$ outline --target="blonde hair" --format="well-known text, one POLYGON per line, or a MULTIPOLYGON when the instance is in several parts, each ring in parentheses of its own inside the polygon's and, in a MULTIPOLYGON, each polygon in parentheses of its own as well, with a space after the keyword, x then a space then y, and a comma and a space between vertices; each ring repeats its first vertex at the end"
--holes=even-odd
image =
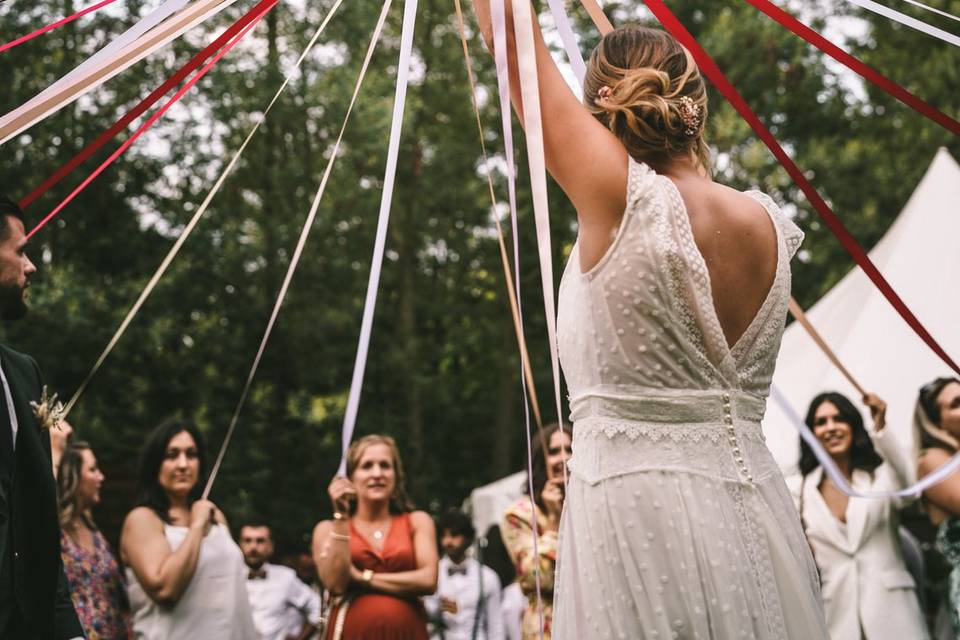
MULTIPOLYGON (((405 486, 405 476, 398 448, 394 439, 385 435, 373 434, 364 437, 352 443, 347 452, 346 458, 347 462, 346 470, 348 478, 352 478, 358 466, 365 451, 371 446, 379 444, 387 446, 390 450, 394 469, 395 481, 394 489, 390 497, 390 513, 397 514, 410 512, 416 509, 406 493, 405 486)), ((355 501, 351 507, 351 515, 356 509, 355 501)))
POLYGON ((660 170, 673 159, 692 155, 707 172, 710 165, 709 149, 703 135, 707 114, 707 95, 704 81, 690 52, 669 34, 661 30, 638 26, 620 27, 604 37, 591 54, 584 80, 584 103, 591 113, 617 137, 635 160, 645 162, 660 170))
POLYGON ((80 441, 71 442, 61 459, 57 477, 59 522, 62 527, 67 527, 77 515, 92 530, 97 530, 89 509, 83 511, 79 510, 78 490, 84 462, 83 457, 83 450, 93 451, 88 443, 80 441))

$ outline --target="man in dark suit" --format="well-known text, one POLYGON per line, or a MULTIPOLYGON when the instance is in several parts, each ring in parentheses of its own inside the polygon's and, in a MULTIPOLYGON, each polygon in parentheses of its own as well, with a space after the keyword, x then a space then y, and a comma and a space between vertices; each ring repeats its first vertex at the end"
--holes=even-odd
MULTIPOLYGON (((30 402, 40 402, 44 384, 39 368, 31 357, 0 345, 0 640, 70 640, 84 636, 72 605, 61 565, 56 493, 51 464, 49 425, 41 425, 30 402)), ((25 253, 26 239, 22 212, 14 202, 0 195, 0 318, 7 322, 17 320, 26 314, 25 292, 35 268, 25 253)))

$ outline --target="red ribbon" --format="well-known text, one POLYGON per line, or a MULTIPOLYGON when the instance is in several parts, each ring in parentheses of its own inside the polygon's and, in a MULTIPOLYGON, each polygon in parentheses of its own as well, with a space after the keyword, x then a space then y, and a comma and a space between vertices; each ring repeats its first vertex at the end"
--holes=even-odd
POLYGON ((65 25, 116 1, 117 0, 104 0, 58 21, 0 46, 0 53, 24 43, 57 28, 65 25))
POLYGON ((59 182, 78 166, 89 158, 104 145, 111 140, 132 122, 160 100, 166 94, 219 50, 239 32, 265 12, 264 7, 275 0, 262 0, 257 4, 209 45, 197 54, 186 64, 96 139, 89 144, 19 202, 20 208, 26 208, 59 182))
MULTIPOLYGON (((28 239, 55 217, 59 212, 81 192, 101 173, 121 155, 147 130, 192 87, 228 52, 277 4, 279 0, 263 0, 251 11, 256 11, 241 32, 228 43, 201 69, 158 110, 108 158, 99 166, 37 225, 26 235, 28 239)), ((248 13, 244 18, 252 15, 248 13)))
POLYGON ((799 169, 729 81, 713 60, 671 11, 667 8, 662 0, 643 0, 665 28, 692 53, 700 69, 749 124, 783 166, 814 207, 824 222, 839 240, 842 245, 898 313, 921 339, 954 371, 960 374, 960 368, 929 333, 890 285, 872 262, 867 254, 799 169))
POLYGON ((853 56, 847 53, 824 37, 772 3, 768 0, 745 0, 750 4, 795 34, 855 72, 890 95, 956 135, 960 135, 960 122, 945 114, 853 56))

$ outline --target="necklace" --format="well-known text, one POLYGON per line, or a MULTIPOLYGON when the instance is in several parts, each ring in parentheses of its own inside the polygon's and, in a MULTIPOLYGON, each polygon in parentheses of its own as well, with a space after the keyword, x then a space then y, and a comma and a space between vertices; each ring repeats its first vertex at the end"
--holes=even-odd
POLYGON ((373 532, 373 538, 378 541, 382 540, 384 536, 384 534, 382 530, 378 529, 373 532))

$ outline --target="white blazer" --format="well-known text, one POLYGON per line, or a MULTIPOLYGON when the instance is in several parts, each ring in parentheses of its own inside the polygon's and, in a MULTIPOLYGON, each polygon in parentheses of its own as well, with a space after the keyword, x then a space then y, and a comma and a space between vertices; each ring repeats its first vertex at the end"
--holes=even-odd
MULTIPOLYGON (((802 480, 799 475, 788 479, 788 484, 799 509, 801 490, 803 497, 803 520, 821 577, 825 611, 831 640, 861 640, 861 623, 865 640, 927 640, 929 635, 918 601, 914 580, 907 570, 900 551, 898 510, 908 499, 849 498, 846 524, 841 523, 830 510, 818 489, 824 470, 819 466, 802 480)), ((897 490, 914 481, 916 475, 906 450, 897 446, 885 430, 870 434, 877 451, 886 461, 871 474, 859 469, 854 471, 851 484, 855 490, 897 490)))

